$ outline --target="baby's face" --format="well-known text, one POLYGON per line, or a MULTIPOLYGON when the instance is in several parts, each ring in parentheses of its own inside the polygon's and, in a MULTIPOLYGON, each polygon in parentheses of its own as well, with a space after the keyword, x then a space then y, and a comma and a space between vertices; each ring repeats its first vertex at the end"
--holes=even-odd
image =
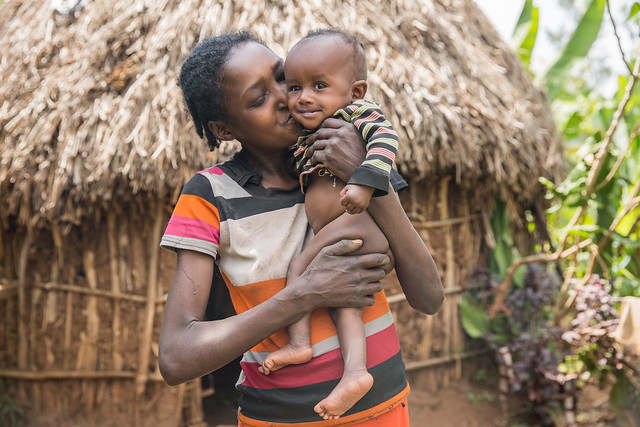
POLYGON ((353 51, 336 36, 318 36, 303 41, 296 45, 290 52, 285 61, 285 75, 287 86, 287 103, 292 117, 306 129, 314 130, 320 126, 325 119, 331 116, 339 109, 345 107, 354 101, 351 90, 353 81, 353 51))

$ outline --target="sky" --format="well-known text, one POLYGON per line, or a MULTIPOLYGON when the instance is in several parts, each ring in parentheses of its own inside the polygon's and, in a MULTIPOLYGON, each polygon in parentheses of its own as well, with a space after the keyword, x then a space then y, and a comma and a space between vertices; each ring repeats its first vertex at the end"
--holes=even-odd
MULTIPOLYGON (((566 10, 558 5, 558 0, 534 0, 533 4, 539 9, 539 28, 535 46, 532 54, 531 67, 535 74, 540 74, 547 70, 560 53, 548 37, 547 31, 556 32, 561 29, 567 34, 571 34, 575 28, 576 24, 566 10)), ((598 39, 593 45, 589 55, 593 58, 606 63, 614 72, 614 77, 597 88, 605 95, 615 92, 617 84, 616 74, 625 72, 625 66, 620 56, 609 19, 605 15, 598 39)), ((509 42, 525 0, 474 0, 480 8, 494 25, 505 41, 509 42)), ((621 6, 631 4, 632 0, 618 0, 611 2, 612 11, 617 21, 623 21, 624 17, 620 15, 621 6)), ((626 34, 622 33, 624 45, 627 49, 627 57, 631 55, 630 48, 631 42, 626 34)))

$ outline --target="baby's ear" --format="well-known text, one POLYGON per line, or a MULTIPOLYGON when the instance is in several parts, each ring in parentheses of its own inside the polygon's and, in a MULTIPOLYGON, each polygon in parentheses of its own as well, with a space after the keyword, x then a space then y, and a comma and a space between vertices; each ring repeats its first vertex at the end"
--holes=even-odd
POLYGON ((365 97, 368 87, 368 85, 367 81, 363 80, 356 80, 352 85, 351 90, 352 98, 352 102, 357 100, 362 99, 365 97))
POLYGON ((223 141, 232 140, 235 138, 230 130, 225 126, 223 122, 219 121, 208 121, 207 125, 209 129, 219 141, 223 141))

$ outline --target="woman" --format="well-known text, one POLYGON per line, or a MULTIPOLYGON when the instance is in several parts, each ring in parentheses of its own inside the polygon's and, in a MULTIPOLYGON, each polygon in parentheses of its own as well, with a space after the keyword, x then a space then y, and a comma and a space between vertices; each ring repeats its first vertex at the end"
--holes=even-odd
MULTIPOLYGON (((380 282, 391 266, 387 254, 357 254, 361 239, 342 240, 341 230, 323 230, 312 241, 333 243, 323 249, 299 278, 285 285, 288 264, 311 239, 297 179, 289 174, 290 147, 294 144, 301 128, 292 120, 287 109, 282 59, 246 32, 206 39, 196 46, 183 66, 179 83, 199 134, 206 137, 212 150, 220 140, 238 139, 243 148, 227 162, 196 174, 185 186, 162 240, 162 246, 177 251, 178 262, 166 305, 160 339, 159 362, 162 375, 169 384, 177 384, 212 372, 243 354, 239 409, 240 425, 270 425, 304 423, 330 426, 312 410, 318 399, 334 387, 342 372, 342 359, 328 307, 364 307, 363 321, 368 328, 367 344, 372 376, 376 377, 374 388, 340 419, 339 423, 358 423, 376 419, 384 425, 407 425, 406 397, 408 390, 393 321, 380 282), (287 344, 286 327, 311 311, 314 358, 306 364, 291 366, 265 376, 257 370, 267 354, 287 344), (214 259, 228 286, 237 315, 214 321, 203 321, 214 270, 214 259)), ((394 192, 372 201, 368 210, 388 239, 399 280, 411 306, 429 315, 438 310, 444 298, 441 283, 433 259, 407 218, 394 192)), ((363 145, 351 123, 328 119, 312 141, 311 160, 324 163, 341 179, 346 181, 364 157, 363 145)))

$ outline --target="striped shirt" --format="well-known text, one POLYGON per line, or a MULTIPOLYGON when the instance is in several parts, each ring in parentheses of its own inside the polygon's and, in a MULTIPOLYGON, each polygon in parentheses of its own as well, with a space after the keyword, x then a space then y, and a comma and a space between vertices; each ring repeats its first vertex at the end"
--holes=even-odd
MULTIPOLYGON (((365 100, 358 100, 348 106, 337 111, 332 117, 342 119, 353 124, 361 134, 366 143, 366 157, 362 164, 355 170, 348 183, 366 186, 374 188, 373 196, 382 196, 388 193, 391 169, 398 149, 398 137, 390 122, 385 117, 378 104, 365 100)), ((316 131, 303 130, 297 142, 297 148, 294 154, 302 188, 306 192, 308 174, 324 166, 320 164, 310 164, 304 154, 307 147, 307 138, 316 131)))
MULTIPOLYGON (((260 185, 261 177, 235 155, 228 161, 195 174, 184 187, 161 241, 161 246, 172 250, 187 249, 211 255, 220 269, 237 313, 244 312, 266 300, 284 288, 289 263, 297 255, 312 236, 304 210, 304 198, 298 186, 291 189, 265 189, 260 185)), ((326 307, 312 313, 311 337, 314 353, 312 360, 302 365, 291 365, 265 376, 257 370, 267 355, 289 343, 286 329, 279 330, 245 353, 241 362, 242 371, 237 386, 242 393, 239 403, 239 419, 247 426, 280 425, 294 426, 307 425, 320 426, 332 424, 322 420, 313 410, 314 406, 331 392, 342 376, 343 366, 336 330, 326 307)), ((375 295, 375 305, 364 308, 363 317, 367 339, 367 368, 374 378, 373 388, 340 419, 341 423, 357 422, 385 412, 398 405, 407 394, 408 390, 397 334, 385 295, 383 291, 375 295)))

